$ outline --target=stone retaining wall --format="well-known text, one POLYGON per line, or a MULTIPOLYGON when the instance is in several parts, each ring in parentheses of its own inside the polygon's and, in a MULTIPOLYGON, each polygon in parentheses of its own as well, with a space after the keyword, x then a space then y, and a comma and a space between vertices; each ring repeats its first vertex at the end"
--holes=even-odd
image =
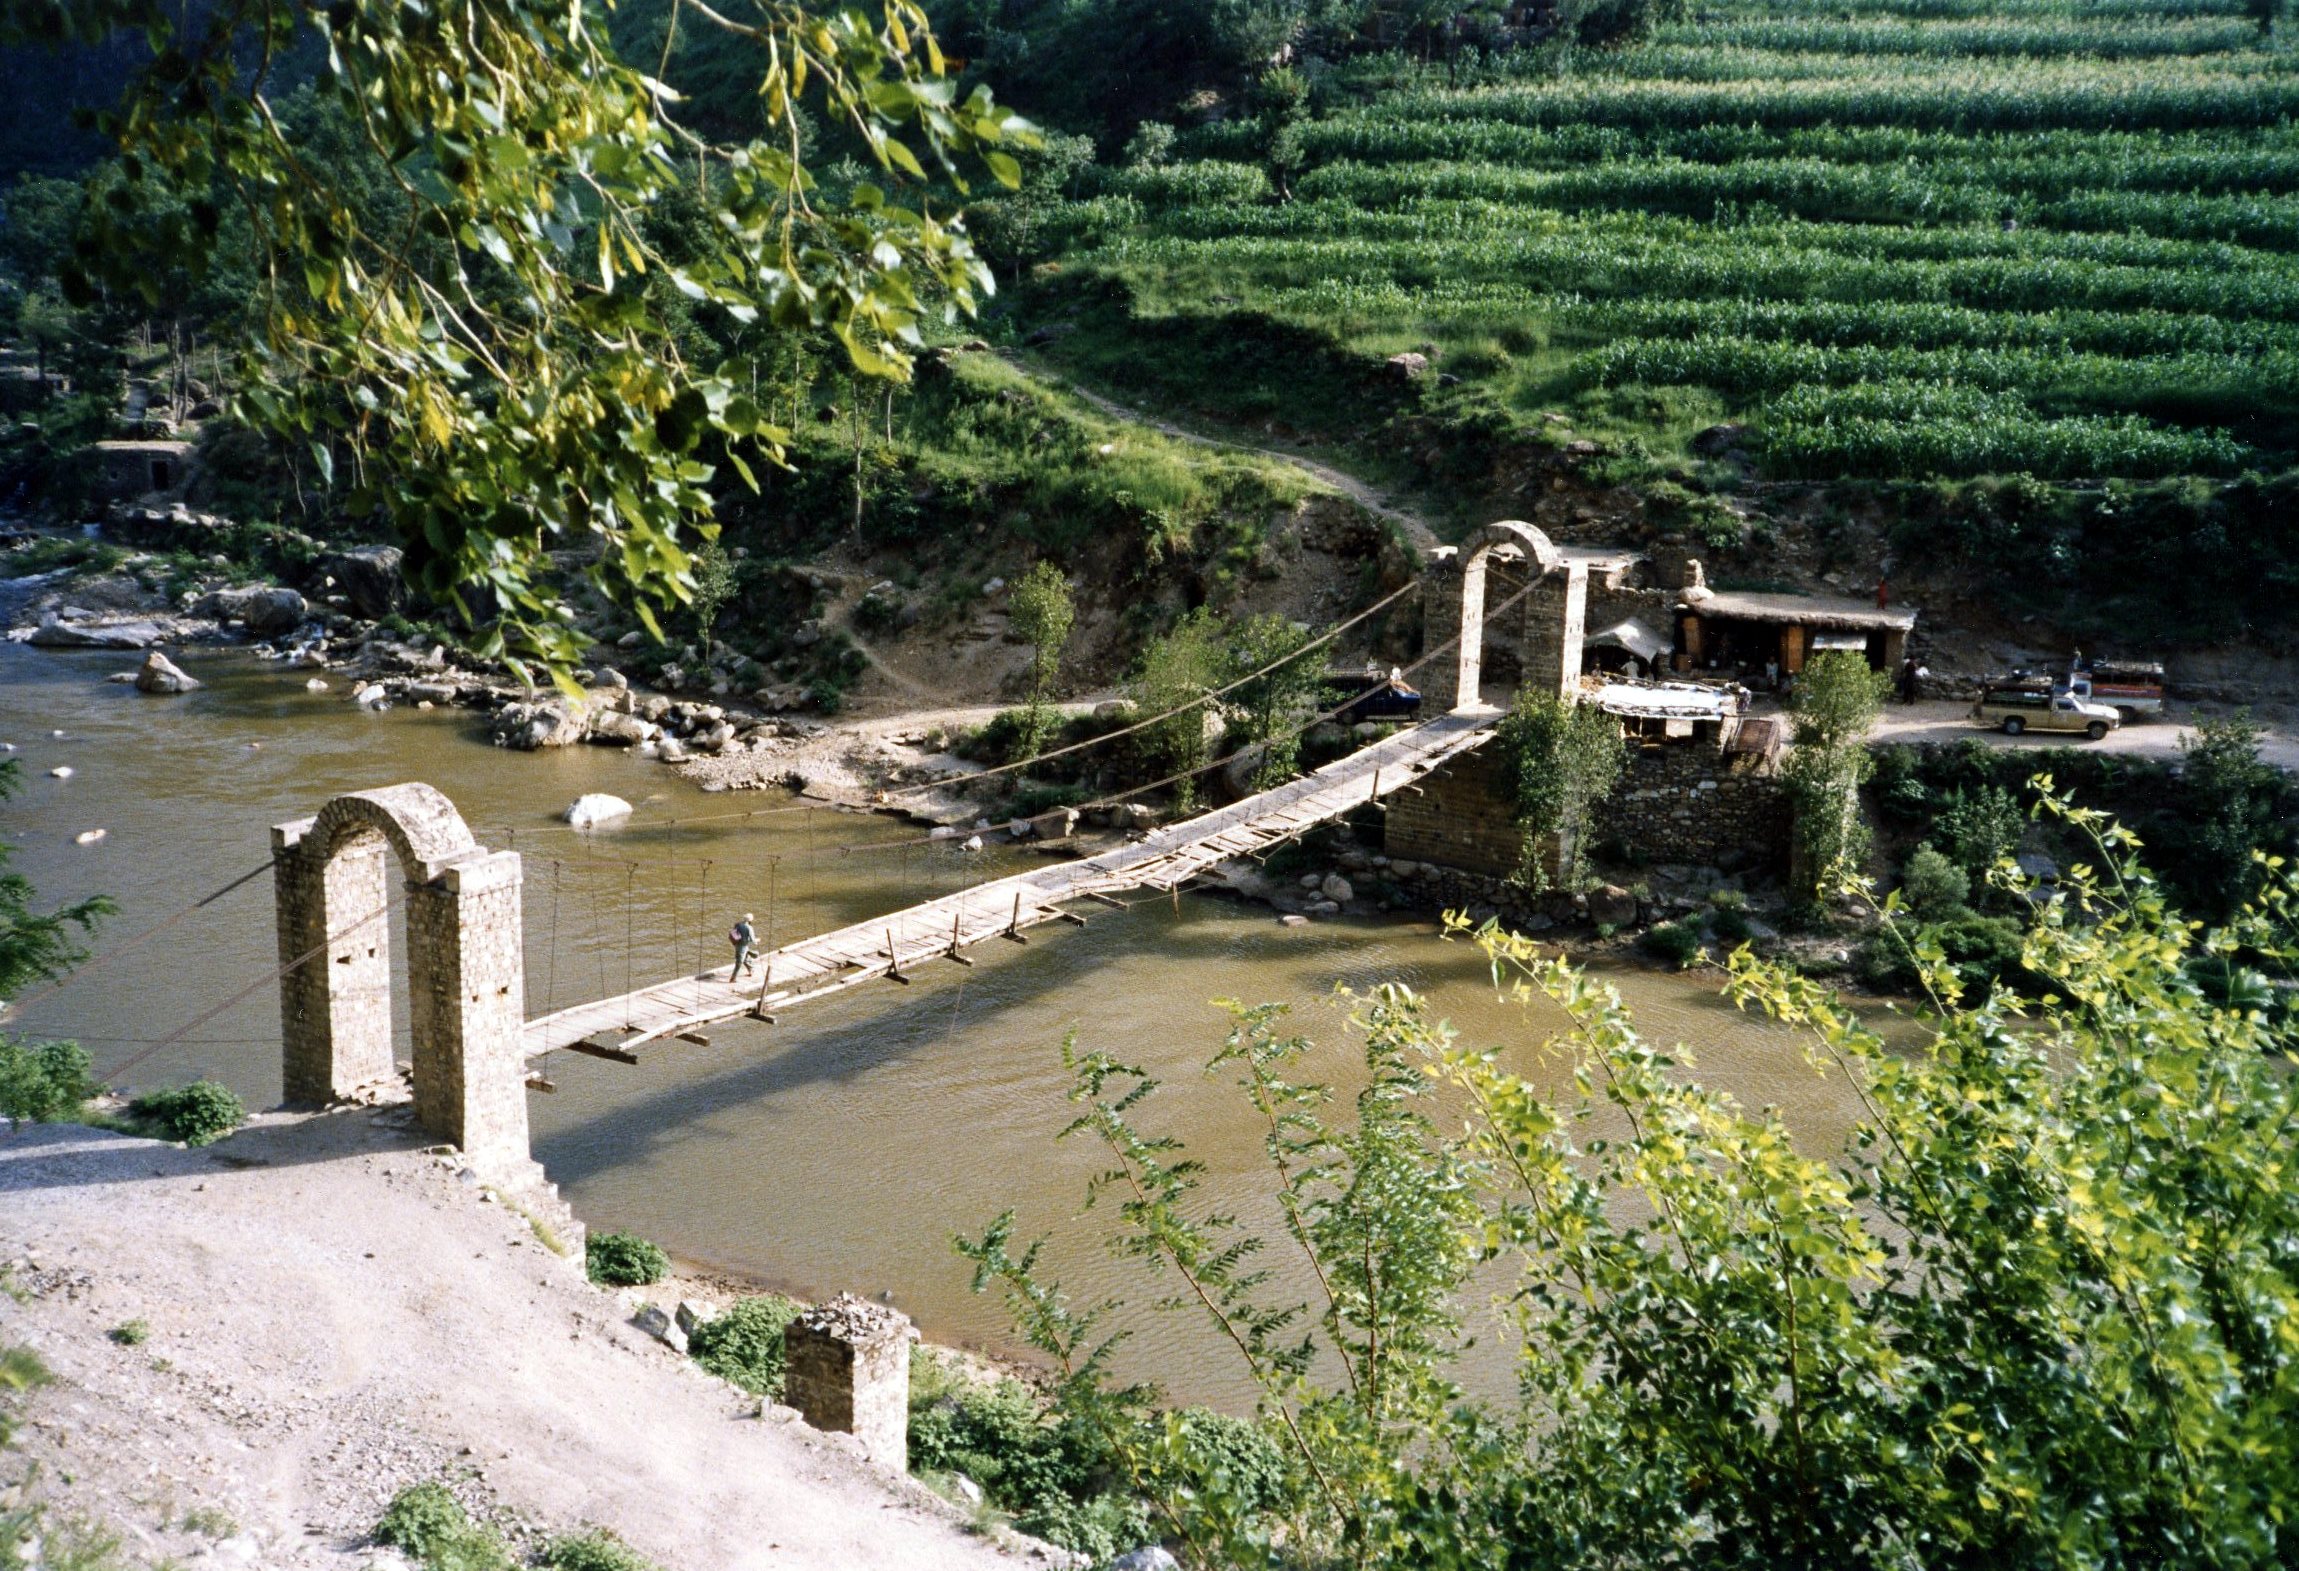
MULTIPOLYGON (((1631 745, 1628 764, 1614 793, 1597 812, 1595 843, 1640 861, 1768 865, 1784 860, 1789 842, 1790 812, 1777 776, 1760 756, 1727 753, 1696 743, 1631 745)), ((1488 881, 1509 879, 1521 864, 1522 839, 1497 754, 1483 749, 1460 757, 1389 800, 1383 849, 1392 859, 1434 864, 1488 881)))

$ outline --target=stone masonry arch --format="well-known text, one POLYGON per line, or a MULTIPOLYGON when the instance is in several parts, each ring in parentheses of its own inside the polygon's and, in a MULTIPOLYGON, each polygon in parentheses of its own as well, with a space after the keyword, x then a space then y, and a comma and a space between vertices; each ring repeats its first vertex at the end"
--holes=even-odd
POLYGON ((1577 687, 1585 626, 1588 577, 1587 562, 1564 557, 1540 528, 1516 519, 1487 523, 1459 547, 1433 552, 1423 579, 1424 649, 1437 650, 1458 639, 1450 657, 1440 654, 1421 680, 1426 703, 1449 712, 1485 708, 1481 693, 1488 562, 1495 556, 1523 562, 1534 584, 1517 608, 1525 682, 1570 701, 1577 687))
POLYGON ((475 1170, 508 1177, 530 1170, 525 1093, 521 858, 480 847, 452 802, 432 786, 414 782, 335 796, 313 817, 273 827, 273 844, 281 991, 284 1097, 290 1104, 325 1105, 395 1079, 392 1032, 391 863, 404 879, 415 1113, 421 1127, 460 1147, 475 1170))

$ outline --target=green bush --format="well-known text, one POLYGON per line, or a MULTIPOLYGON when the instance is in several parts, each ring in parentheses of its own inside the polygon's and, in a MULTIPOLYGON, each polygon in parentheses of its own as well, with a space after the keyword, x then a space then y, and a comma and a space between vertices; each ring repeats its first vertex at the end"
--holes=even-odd
POLYGON ((90 1073, 90 1056, 76 1043, 65 1041, 32 1043, 0 1034, 0 1115, 29 1122, 64 1122, 79 1115, 85 1102, 101 1089, 90 1073))
POLYGON ((647 1285, 661 1280, 669 1268, 669 1260, 664 1251, 650 1241, 629 1232, 615 1231, 589 1234, 586 1244, 586 1269, 589 1279, 596 1284, 615 1287, 647 1285))
POLYGON ((594 1528, 581 1534, 558 1538, 545 1548, 540 1563, 552 1571, 659 1571, 656 1563, 641 1555, 609 1531, 594 1528))
POLYGON ((139 1346, 150 1338, 150 1327, 147 1321, 137 1317, 112 1328, 107 1334, 110 1341, 123 1346, 139 1346))
POLYGON ((771 1399, 781 1395, 784 1370, 784 1328, 806 1310, 806 1304, 777 1294, 741 1299, 721 1316, 697 1327, 689 1339, 689 1353, 704 1369, 754 1394, 771 1399))
POLYGON ((1901 892, 1910 911, 1924 920, 1940 920, 1965 903, 1969 893, 1969 878, 1965 871, 1936 849, 1928 844, 1917 847, 1903 866, 1901 892))
POLYGON ((1984 878, 1989 869, 2016 849, 2027 820, 2011 792, 2000 787, 1984 786, 1968 791, 1960 789, 1949 793, 1933 826, 1947 857, 1970 876, 1984 878))
POLYGON ((400 1549, 428 1571, 516 1571, 516 1562, 492 1532, 471 1522, 462 1504, 443 1483, 429 1482, 405 1488, 394 1497, 374 1532, 375 1542, 400 1549))
POLYGON ((1701 948, 1701 936, 1698 924, 1685 921, 1658 924, 1645 932, 1640 939, 1642 947, 1655 957, 1681 967, 1689 964, 1701 948))
POLYGON ((1220 1484, 1241 1509, 1258 1510, 1277 1506, 1285 1499, 1288 1479, 1284 1453, 1265 1431, 1255 1422, 1203 1408, 1190 1408, 1177 1415, 1186 1471, 1193 1477, 1220 1484))
POLYGON ((132 1119, 158 1137, 196 1147, 207 1145, 234 1131, 245 1119, 247 1113, 239 1098, 224 1085, 204 1080, 186 1086, 147 1094, 135 1099, 128 1108, 132 1119))

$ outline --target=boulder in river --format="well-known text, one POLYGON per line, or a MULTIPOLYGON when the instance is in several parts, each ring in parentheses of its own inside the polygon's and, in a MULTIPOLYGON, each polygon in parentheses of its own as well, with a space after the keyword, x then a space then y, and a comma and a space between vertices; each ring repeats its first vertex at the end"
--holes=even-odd
POLYGON ((35 647, 64 648, 143 649, 161 641, 164 635, 158 624, 148 620, 109 622, 89 621, 69 622, 48 618, 26 640, 35 647))
POLYGON ((593 715, 587 740, 605 745, 629 746, 651 742, 661 733, 654 723, 625 712, 611 710, 593 715))
POLYGON ((64 780, 72 778, 76 771, 70 766, 57 766, 48 771, 50 777, 55 779, 64 780))
POLYGON ((189 692, 204 685, 176 665, 158 649, 147 652, 146 660, 133 679, 137 690, 146 694, 169 695, 189 692))
POLYGON ((241 624, 251 633, 260 638, 276 638, 292 632, 305 621, 309 609, 302 595, 293 589, 271 586, 258 586, 214 591, 201 597, 192 607, 193 614, 241 624))
POLYGON ((571 745, 583 740, 589 729, 587 717, 580 707, 563 700, 552 700, 536 703, 512 703, 497 711, 491 723, 492 735, 498 744, 522 750, 534 750, 571 745))
POLYGON ((564 821, 578 829, 593 827, 630 816, 634 809, 628 801, 608 793, 587 793, 577 799, 562 814, 564 821))
POLYGON ((403 552, 396 546, 378 545, 357 548, 332 555, 322 562, 323 571, 335 579, 349 610, 365 620, 379 620, 399 609, 404 599, 403 552))
POLYGON ((1355 898, 1353 886, 1340 873, 1328 873, 1320 882, 1319 891, 1325 899, 1339 905, 1355 898))

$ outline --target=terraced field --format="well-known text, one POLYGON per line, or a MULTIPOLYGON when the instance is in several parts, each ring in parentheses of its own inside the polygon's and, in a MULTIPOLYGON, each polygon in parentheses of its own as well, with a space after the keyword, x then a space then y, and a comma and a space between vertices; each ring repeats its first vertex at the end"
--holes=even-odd
POLYGON ((2287 466, 2299 432, 2299 60, 2263 38, 2233 0, 1836 0, 1829 5, 1728 0, 1632 49, 1604 53, 1530 50, 1474 64, 1456 80, 1392 57, 1343 68, 1328 112, 1301 128, 1307 163, 1289 203, 1268 202, 1254 126, 1207 126, 1188 137, 1181 165, 1113 173, 1070 217, 1080 241, 1070 261, 1124 275, 1143 314, 1259 312, 1371 353, 1434 345, 1439 366, 1519 419, 1569 407, 1582 427, 1638 430, 1660 458, 1708 419, 1747 419, 1769 473, 1810 478, 2026 473, 2049 479, 2218 475, 2287 466))

